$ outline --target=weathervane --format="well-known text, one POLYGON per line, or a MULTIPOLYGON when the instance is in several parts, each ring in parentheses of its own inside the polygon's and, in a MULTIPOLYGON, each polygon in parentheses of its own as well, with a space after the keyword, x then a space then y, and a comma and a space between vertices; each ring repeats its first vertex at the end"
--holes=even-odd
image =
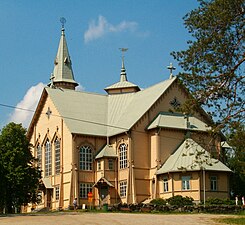
POLYGON ((172 71, 173 73, 173 70, 177 69, 173 66, 173 65, 171 62, 169 66, 167 66, 167 69, 171 70, 170 71, 170 79, 172 79, 173 75, 172 71))
POLYGON ((122 59, 124 59, 124 53, 129 49, 127 48, 119 48, 119 49, 122 53, 122 59))
POLYGON ((64 25, 66 22, 66 20, 63 16, 62 18, 61 16, 60 21, 62 25, 62 29, 64 29, 64 25))

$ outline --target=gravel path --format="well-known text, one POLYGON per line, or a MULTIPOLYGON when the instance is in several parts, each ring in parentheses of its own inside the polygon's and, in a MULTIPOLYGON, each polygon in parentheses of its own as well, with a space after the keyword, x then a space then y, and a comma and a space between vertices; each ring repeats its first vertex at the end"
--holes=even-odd
POLYGON ((48 214, 42 215, 38 214, 30 215, 14 215, 6 217, 0 217, 0 224, 2 225, 6 224, 17 225, 53 225, 109 225, 216 225, 221 224, 214 221, 213 218, 217 218, 228 217, 225 215, 197 214, 187 214, 183 215, 177 214, 173 215, 157 214, 141 214, 119 213, 75 213, 66 213, 48 214))

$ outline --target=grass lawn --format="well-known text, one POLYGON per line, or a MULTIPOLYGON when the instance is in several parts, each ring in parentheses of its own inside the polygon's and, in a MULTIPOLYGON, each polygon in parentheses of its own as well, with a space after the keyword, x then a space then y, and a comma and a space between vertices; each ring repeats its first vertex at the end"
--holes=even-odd
POLYGON ((245 217, 243 216, 239 216, 241 217, 233 218, 228 218, 218 219, 217 221, 219 222, 228 224, 233 225, 233 224, 235 225, 239 224, 237 225, 244 225, 245 223, 245 217))

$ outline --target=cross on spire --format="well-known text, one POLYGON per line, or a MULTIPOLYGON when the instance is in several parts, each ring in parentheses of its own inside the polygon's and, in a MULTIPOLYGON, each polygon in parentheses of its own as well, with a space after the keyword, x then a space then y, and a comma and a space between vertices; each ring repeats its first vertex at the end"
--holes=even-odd
POLYGON ((61 16, 60 21, 62 25, 62 29, 64 29, 64 25, 66 22, 66 20, 63 16, 62 18, 61 16))
POLYGON ((173 65, 171 62, 169 66, 167 66, 167 69, 171 70, 170 71, 170 79, 172 79, 173 75, 172 71, 173 73, 173 70, 177 69, 173 66, 173 65))

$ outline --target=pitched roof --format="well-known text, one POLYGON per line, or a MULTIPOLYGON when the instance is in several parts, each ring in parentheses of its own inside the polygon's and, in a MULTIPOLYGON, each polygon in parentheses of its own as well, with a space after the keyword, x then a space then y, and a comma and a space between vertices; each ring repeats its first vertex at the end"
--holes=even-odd
POLYGON ((106 128, 107 120, 107 95, 102 95, 89 93, 76 91, 67 89, 63 89, 45 88, 45 89, 62 117, 64 118, 64 121, 71 133, 80 134, 103 136, 107 136, 107 126, 106 128))
POLYGON ((110 145, 105 145, 99 152, 96 156, 95 159, 97 159, 105 157, 118 157, 116 153, 116 150, 110 145))
POLYGON ((206 131, 211 128, 207 126, 207 124, 197 118, 193 116, 188 116, 188 119, 185 115, 178 113, 174 113, 162 112, 157 115, 157 116, 150 124, 147 128, 149 130, 155 128, 162 127, 166 128, 185 129, 196 131, 206 131))
POLYGON ((124 130, 116 128, 119 127, 129 129, 144 115, 159 98, 171 85, 177 78, 172 79, 168 79, 148 88, 135 93, 124 94, 110 95, 108 96, 109 100, 108 111, 108 124, 111 125, 113 124, 114 127, 108 127, 108 137, 122 132, 124 130))
POLYGON ((105 95, 93 93, 81 92, 67 89, 55 88, 44 88, 52 100, 60 114, 64 119, 64 121, 71 133, 101 136, 112 136, 129 130, 150 108, 155 102, 169 87, 176 79, 172 79, 170 80, 166 80, 158 84, 138 92, 112 95, 105 95))
POLYGON ((168 159, 156 173, 157 174, 162 174, 170 172, 193 171, 197 171, 202 170, 202 168, 209 171, 220 171, 231 172, 231 170, 225 165, 220 161, 211 157, 209 153, 206 150, 193 140, 189 138, 184 141, 168 159))

